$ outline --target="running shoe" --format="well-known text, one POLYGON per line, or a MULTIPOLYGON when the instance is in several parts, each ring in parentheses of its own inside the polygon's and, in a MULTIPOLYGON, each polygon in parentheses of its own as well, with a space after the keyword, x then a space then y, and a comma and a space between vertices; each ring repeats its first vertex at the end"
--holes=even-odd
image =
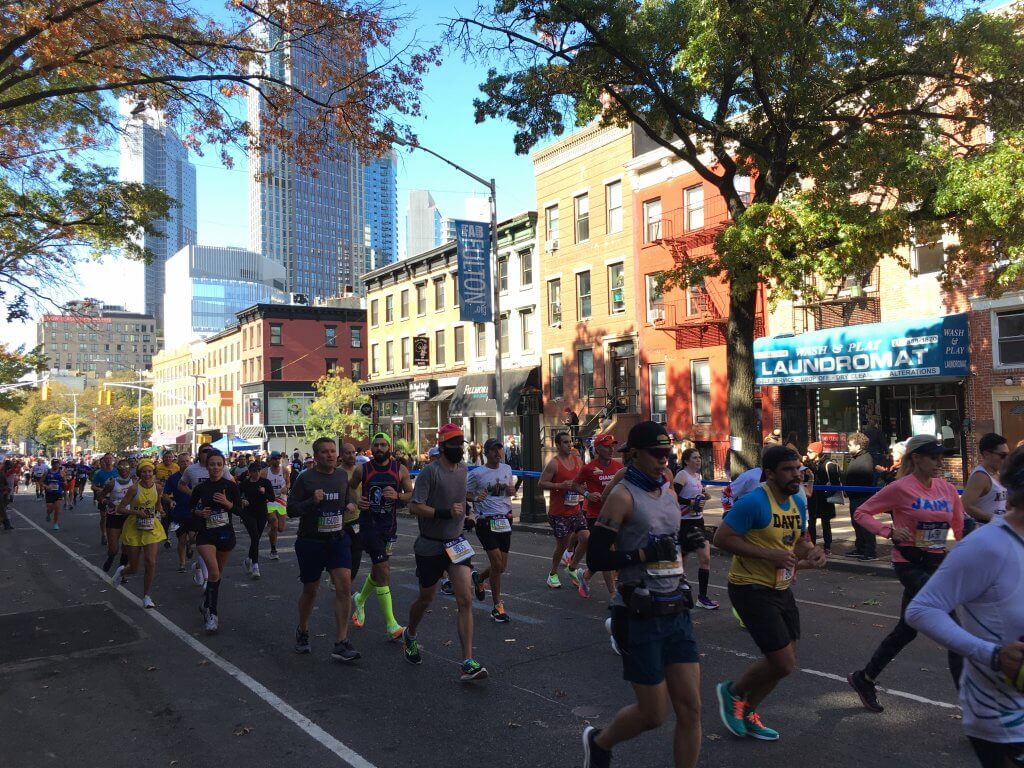
POLYGON ((510 622, 510 618, 504 609, 503 603, 499 601, 492 610, 491 615, 492 620, 498 623, 506 623, 510 622))
POLYGON ((875 684, 871 681, 867 679, 862 669, 851 673, 847 677, 847 681, 858 695, 864 708, 876 713, 880 713, 884 711, 884 707, 877 701, 877 693, 875 684))
POLYGON ((269 555, 269 559, 274 560, 279 560, 279 556, 277 551, 276 548, 271 548, 269 555))
POLYGON ((573 585, 578 588, 580 584, 581 579, 580 578, 579 570, 570 568, 566 566, 567 575, 568 574, 573 585))
POLYGON ((875 555, 864 554, 859 557, 861 562, 875 562, 880 559, 875 555))
POLYGON ((552 589, 556 589, 561 588, 562 584, 557 574, 549 574, 546 581, 547 586, 552 589))
POLYGON ((116 586, 125 583, 126 580, 123 577, 123 573, 126 567, 125 565, 119 565, 115 570, 111 578, 112 583, 116 586))
POLYGON ((454 590, 451 581, 446 578, 442 580, 440 587, 440 591, 444 594, 449 596, 454 595, 454 590))
POLYGON ((746 629, 746 626, 742 619, 734 607, 730 610, 732 610, 732 614, 739 624, 742 629, 746 629))
POLYGON ((197 560, 191 564, 192 576, 193 581, 196 585, 201 587, 204 586, 205 581, 199 561, 197 560))
POLYGON ((404 633, 405 628, 397 624, 393 628, 388 629, 388 642, 395 642, 401 639, 404 633))
POLYGON ((589 599, 590 595, 590 586, 586 571, 582 572, 576 584, 578 592, 583 599, 589 599))
POLYGON ((470 682, 484 679, 488 676, 488 672, 480 663, 473 659, 466 659, 463 663, 460 670, 460 681, 465 682, 470 682))
POLYGON ((296 628, 295 635, 295 642, 294 649, 297 654, 302 654, 311 653, 311 648, 309 638, 309 633, 296 628))
POLYGON ((574 553, 570 550, 564 550, 561 560, 561 566, 568 566, 572 559, 574 553))
POLYGON ((612 649, 615 654, 621 657, 622 653, 620 648, 612 632, 612 619, 609 617, 605 622, 605 628, 609 635, 610 643, 612 649))
POLYGON ((351 642, 346 639, 335 643, 334 648, 331 654, 331 658, 338 661, 342 661, 348 663, 358 660, 362 656, 355 649, 351 642))
POLYGON ((205 631, 209 634, 217 633, 218 629, 218 618, 217 614, 208 611, 204 627, 205 631))
POLYGON ((716 686, 716 692, 721 720, 727 729, 735 736, 744 737, 747 733, 747 728, 745 718, 746 703, 744 699, 736 696, 732 693, 731 681, 723 681, 716 686))
POLYGON ((60 531, 60 527, 58 523, 54 521, 52 528, 53 531, 60 531))
POLYGON ((352 622, 355 627, 362 628, 365 624, 365 603, 356 596, 353 599, 354 609, 352 617, 352 622))
POLYGON ((474 593, 477 600, 482 601, 485 599, 486 593, 483 580, 480 579, 479 571, 473 570, 471 575, 474 593))
POLYGON ((844 553, 844 557, 856 559, 860 559, 862 557, 862 553, 858 550, 854 549, 844 553))
POLYGON ((719 608, 719 603, 706 596, 698 596, 695 604, 698 607, 709 610, 715 610, 719 608))
POLYGON ((779 739, 779 732, 764 725, 756 711, 748 710, 745 716, 744 721, 746 729, 746 734, 758 740, 771 741, 775 741, 779 739))
POLYGON ((169 528, 169 533, 175 533, 179 530, 180 526, 177 522, 171 522, 169 528))
POLYGON ((186 573, 187 567, 183 564, 182 564, 178 566, 178 574, 182 574, 186 573))
POLYGON ((156 607, 156 605, 149 595, 145 595, 143 599, 143 607, 146 609, 152 609, 156 607))
POLYGON ((410 634, 407 628, 403 632, 402 637, 405 653, 406 660, 413 664, 420 664, 422 660, 418 640, 410 634))
POLYGON ((260 579, 261 575, 258 563, 253 563, 251 570, 250 575, 252 579, 260 579))
POLYGON ((102 570, 105 572, 108 572, 112 564, 115 556, 111 554, 107 556, 102 566, 102 570))
POLYGON ((252 568, 253 564, 250 558, 246 557, 243 561, 244 566, 247 574, 252 574, 252 568))
POLYGON ((600 748, 596 743, 596 737, 600 734, 601 730, 592 726, 587 726, 584 730, 582 736, 584 755, 583 768, 610 768, 611 762, 611 751, 600 748))

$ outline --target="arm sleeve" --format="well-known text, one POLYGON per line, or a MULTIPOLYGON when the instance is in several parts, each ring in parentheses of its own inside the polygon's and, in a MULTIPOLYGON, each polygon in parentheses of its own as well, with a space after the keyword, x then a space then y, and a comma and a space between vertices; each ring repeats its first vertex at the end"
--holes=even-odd
POLYGON ((943 563, 909 605, 905 613, 906 622, 942 645, 987 667, 996 643, 976 637, 961 626, 949 615, 955 608, 978 599, 996 580, 1004 558, 990 546, 982 546, 986 542, 977 542, 971 537, 948 554, 943 563))
POLYGON ((613 571, 634 563, 639 559, 638 551, 624 552, 613 550, 617 537, 616 533, 603 525, 596 525, 590 536, 586 555, 588 569, 592 571, 613 571))
POLYGON ((860 504, 856 511, 854 516, 857 523, 867 530, 876 535, 886 537, 890 536, 892 525, 886 522, 876 519, 874 515, 891 512, 898 504, 902 490, 901 485, 897 482, 885 487, 860 504))

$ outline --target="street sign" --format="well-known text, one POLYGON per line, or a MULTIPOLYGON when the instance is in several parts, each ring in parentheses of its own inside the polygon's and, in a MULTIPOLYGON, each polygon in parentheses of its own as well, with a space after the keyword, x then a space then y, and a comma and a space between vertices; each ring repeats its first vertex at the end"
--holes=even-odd
POLYGON ((236 429, 235 425, 227 425, 226 430, 226 435, 229 440, 235 439, 236 435, 236 429))
POLYGON ((192 426, 193 425, 204 425, 204 419, 186 419, 186 425, 192 426))

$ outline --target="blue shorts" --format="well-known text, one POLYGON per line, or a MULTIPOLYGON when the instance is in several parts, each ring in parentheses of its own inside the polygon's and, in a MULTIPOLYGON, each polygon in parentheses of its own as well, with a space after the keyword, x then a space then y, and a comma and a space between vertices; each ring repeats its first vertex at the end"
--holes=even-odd
POLYGON ((349 538, 346 533, 325 540, 307 539, 298 538, 295 542, 295 550, 300 570, 299 579, 304 584, 318 582, 324 570, 330 572, 337 569, 351 569, 352 558, 349 538))
POLYGON ((612 629, 613 635, 622 653, 623 678, 630 683, 641 685, 657 685, 665 681, 665 668, 674 664, 699 663, 699 655, 689 611, 684 611, 676 615, 639 618, 631 616, 626 608, 615 605, 612 609, 612 629))

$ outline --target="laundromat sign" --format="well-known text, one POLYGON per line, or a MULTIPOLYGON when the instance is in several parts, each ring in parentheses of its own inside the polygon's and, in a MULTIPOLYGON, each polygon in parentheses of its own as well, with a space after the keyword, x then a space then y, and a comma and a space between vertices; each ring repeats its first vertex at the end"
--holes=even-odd
POLYGON ((966 313, 934 318, 859 325, 817 331, 786 337, 760 338, 754 342, 755 385, 762 386, 833 384, 944 377, 963 378, 969 374, 968 322, 966 313))

